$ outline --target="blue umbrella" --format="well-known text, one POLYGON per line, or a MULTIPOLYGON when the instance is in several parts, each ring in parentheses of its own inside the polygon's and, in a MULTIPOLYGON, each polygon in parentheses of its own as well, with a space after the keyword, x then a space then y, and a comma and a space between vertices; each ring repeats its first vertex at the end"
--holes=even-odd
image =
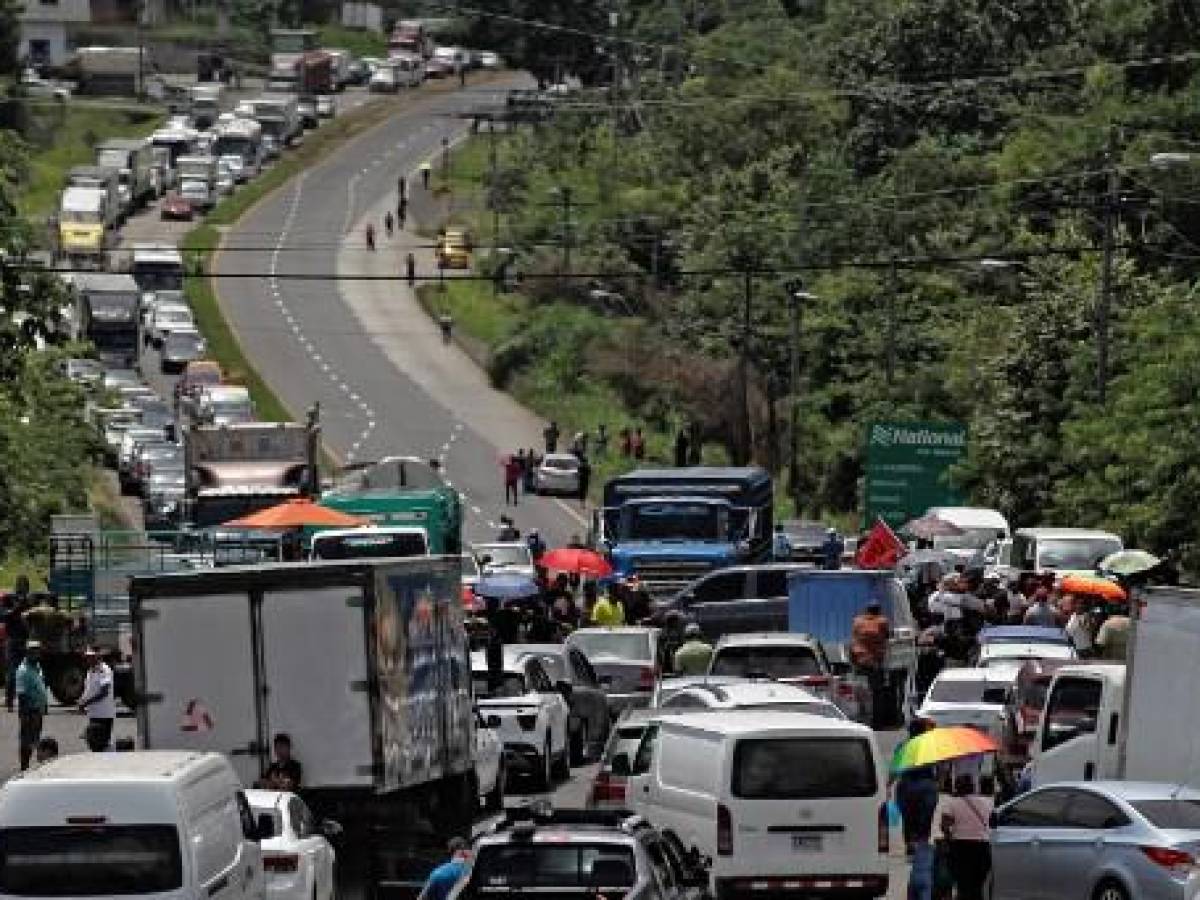
POLYGON ((475 593, 480 597, 498 600, 502 602, 516 602, 538 598, 541 594, 541 589, 535 581, 527 576, 514 573, 497 573, 483 576, 475 587, 475 593))

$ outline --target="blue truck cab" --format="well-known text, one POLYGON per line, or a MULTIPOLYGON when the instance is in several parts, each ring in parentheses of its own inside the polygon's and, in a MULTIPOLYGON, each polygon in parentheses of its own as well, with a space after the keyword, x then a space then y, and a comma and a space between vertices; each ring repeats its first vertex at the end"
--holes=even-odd
POLYGON ((593 543, 610 558, 616 578, 636 575, 651 594, 657 596, 674 592, 711 570, 738 563, 762 561, 769 557, 772 537, 773 487, 771 476, 761 468, 690 467, 663 469, 639 469, 610 480, 605 486, 603 507, 596 512, 593 524, 593 543))

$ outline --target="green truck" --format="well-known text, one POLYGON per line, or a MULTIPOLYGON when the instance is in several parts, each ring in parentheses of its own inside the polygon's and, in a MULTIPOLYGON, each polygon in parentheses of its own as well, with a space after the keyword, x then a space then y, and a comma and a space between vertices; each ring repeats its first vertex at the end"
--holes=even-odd
POLYGON ((417 526, 425 530, 430 555, 457 554, 462 552, 462 505, 457 491, 447 485, 437 465, 412 457, 390 456, 376 462, 360 464, 343 470, 333 487, 323 493, 320 504, 345 513, 369 519, 378 526, 417 526))

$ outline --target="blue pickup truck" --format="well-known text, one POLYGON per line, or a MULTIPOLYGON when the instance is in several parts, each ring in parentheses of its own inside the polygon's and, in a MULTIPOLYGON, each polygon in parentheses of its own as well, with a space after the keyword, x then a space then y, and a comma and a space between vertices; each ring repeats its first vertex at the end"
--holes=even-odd
POLYGON ((673 593, 708 571, 737 563, 762 561, 769 558, 772 538, 773 486, 770 474, 760 468, 691 467, 666 469, 639 469, 609 481, 605 486, 603 507, 596 512, 593 524, 594 544, 608 555, 618 578, 636 575, 654 597, 673 593))

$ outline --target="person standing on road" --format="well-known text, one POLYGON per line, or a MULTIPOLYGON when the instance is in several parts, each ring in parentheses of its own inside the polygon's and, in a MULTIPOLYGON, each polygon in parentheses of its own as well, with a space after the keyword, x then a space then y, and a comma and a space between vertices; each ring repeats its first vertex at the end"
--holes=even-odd
POLYGON ((684 642, 675 652, 673 656, 673 672, 678 675, 702 675, 708 672, 713 653, 713 648, 703 637, 702 631, 699 625, 695 623, 688 623, 684 631, 684 642))
POLYGON ((674 446, 674 464, 676 468, 682 468, 687 466, 689 445, 689 439, 685 430, 681 428, 677 435, 674 446))
POLYGON ((398 202, 401 203, 405 202, 407 198, 407 177, 402 173, 398 178, 397 182, 398 202))
POLYGON ((556 453, 558 444, 561 433, 556 421, 551 420, 543 432, 545 448, 546 453, 556 453))
POLYGON ((416 263, 414 254, 409 252, 406 257, 405 265, 406 273, 406 279, 410 287, 415 286, 416 268, 416 263))
POLYGON ((375 249, 375 230, 373 224, 368 223, 365 231, 366 243, 369 250, 374 251, 375 249))
POLYGON ((396 219, 398 228, 402 230, 405 228, 407 216, 407 199, 401 199, 397 206, 397 215, 396 219))
POLYGON ((772 553, 774 561, 791 561, 793 549, 790 538, 784 530, 782 523, 776 523, 772 546, 772 553))
POLYGON ((1024 614, 1023 624, 1033 626, 1057 627, 1059 623, 1058 616, 1049 603, 1049 592, 1043 587, 1039 587, 1035 593, 1034 602, 1024 614))
POLYGON ((624 606, 617 600, 613 599, 610 593, 606 592, 596 600, 591 610, 590 617, 593 624, 597 626, 619 626, 625 624, 624 606))
MULTIPOLYGON (((907 894, 908 900, 932 900, 934 875, 934 853, 931 841, 935 815, 939 800, 937 776, 934 768, 926 766, 906 770, 899 775, 895 787, 895 801, 900 811, 906 848, 912 859, 907 894)), ((909 724, 909 739, 917 737, 932 727, 928 721, 918 719, 909 724)))
POLYGON ((421 175, 423 189, 428 190, 430 186, 431 167, 430 163, 427 161, 422 163, 419 170, 421 175))
POLYGON ((826 570, 840 570, 842 562, 842 557, 845 551, 845 544, 836 529, 830 528, 827 532, 826 538, 821 547, 822 557, 822 568, 826 570))
POLYGON ((587 499, 590 486, 591 474, 591 463, 586 455, 579 458, 578 478, 579 492, 579 497, 581 504, 586 504, 587 499))
POLYGON ((468 871, 471 854, 467 840, 457 836, 450 839, 447 845, 450 859, 433 870, 428 877, 419 895, 417 900, 446 900, 468 871))
POLYGON ((955 886, 957 900, 982 900, 984 885, 991 868, 989 819, 992 811, 991 799, 977 794, 974 779, 969 773, 955 777, 952 797, 942 805, 940 824, 942 833, 949 843, 949 863, 955 886))
POLYGON ((16 672, 16 691, 19 722, 19 755, 21 772, 27 770, 35 747, 40 739, 44 716, 48 707, 48 693, 40 663, 41 645, 36 641, 31 641, 26 645, 24 658, 16 672))
POLYGON ((850 655, 856 671, 866 677, 871 693, 871 725, 877 728, 883 720, 885 664, 888 650, 888 642, 891 634, 889 621, 882 613, 882 607, 878 601, 872 600, 865 608, 864 612, 854 618, 852 625, 850 655))
POLYGON ((29 579, 23 575, 17 578, 14 590, 9 596, 9 606, 2 619, 5 627, 6 657, 6 708, 10 713, 13 709, 16 681, 16 672, 24 657, 29 634, 24 615, 29 607, 29 579))
POLYGON ((385 213, 384 222, 385 230, 386 234, 389 239, 392 237, 394 229, 394 219, 390 210, 385 213))
POLYGON ((262 781, 270 789, 294 792, 300 789, 302 782, 302 765, 293 755, 290 735, 281 731, 273 737, 273 747, 274 759, 265 771, 262 781))
POLYGON ((111 739, 116 712, 113 672, 100 656, 96 648, 88 648, 85 654, 85 661, 88 665, 83 695, 79 705, 80 712, 88 716, 88 724, 85 734, 87 746, 93 752, 101 752, 108 749, 111 739))
POLYGON ((518 505, 518 487, 520 483, 522 474, 522 467, 516 456, 511 454, 504 459, 503 470, 505 486, 505 504, 518 505))

